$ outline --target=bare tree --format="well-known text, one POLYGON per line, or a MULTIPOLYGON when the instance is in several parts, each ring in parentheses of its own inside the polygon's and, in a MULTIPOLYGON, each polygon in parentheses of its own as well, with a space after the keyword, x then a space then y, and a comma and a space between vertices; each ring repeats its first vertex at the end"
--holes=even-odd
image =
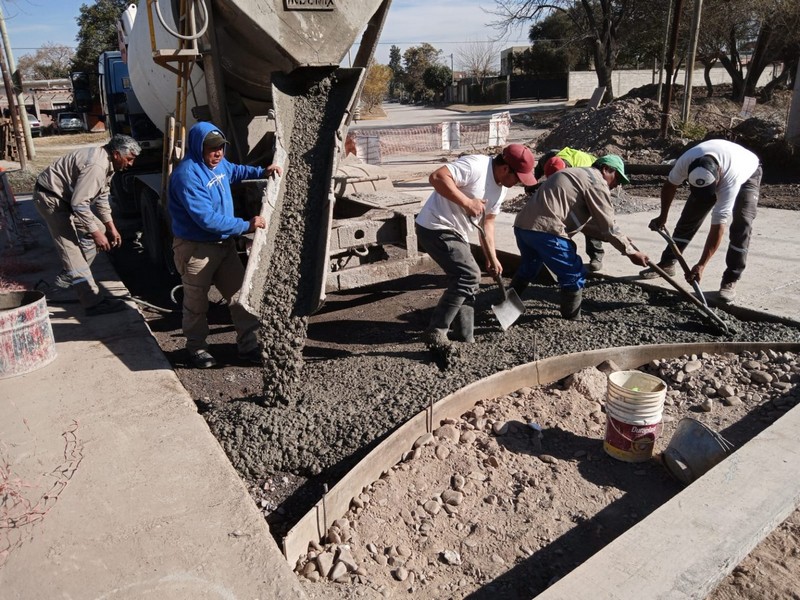
POLYGON ((74 52, 69 46, 53 43, 46 43, 33 54, 22 55, 16 63, 20 74, 24 80, 40 80, 67 78, 69 75, 74 52))
POLYGON ((464 46, 460 47, 455 53, 458 63, 459 68, 463 70, 467 76, 475 79, 479 83, 482 93, 484 90, 484 85, 486 78, 497 73, 498 69, 495 67, 499 61, 500 44, 495 41, 476 41, 468 41, 464 46))

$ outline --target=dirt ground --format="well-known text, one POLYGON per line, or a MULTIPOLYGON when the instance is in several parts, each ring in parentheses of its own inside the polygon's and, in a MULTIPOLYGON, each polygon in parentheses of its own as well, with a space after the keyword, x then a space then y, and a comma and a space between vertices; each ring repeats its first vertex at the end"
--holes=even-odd
MULTIPOLYGON (((540 357, 598 347, 719 339, 719 334, 673 295, 605 281, 593 281, 587 290, 583 321, 574 324, 559 320, 553 287, 536 286, 524 296, 528 315, 505 335, 498 331, 489 308, 495 290, 487 280, 478 304, 477 345, 460 349, 448 365, 435 362, 418 339, 443 285, 441 274, 434 272, 367 289, 331 295, 322 311, 310 319, 304 355, 303 388, 293 406, 266 410, 259 403, 263 382, 260 369, 239 364, 227 309, 215 303, 210 310, 211 350, 222 366, 203 371, 186 368, 178 313, 144 312, 156 339, 249 488, 277 539, 319 498, 323 484, 333 483, 379 440, 431 401, 493 372, 540 357)), ((441 440, 420 450, 416 459, 398 466, 384 483, 375 483, 361 513, 348 516, 354 565, 339 583, 312 582, 314 576, 303 568, 312 597, 485 597, 530 598, 681 489, 656 460, 635 466, 610 459, 602 450, 602 394, 597 377, 588 376, 584 387, 562 383, 543 390, 526 390, 483 406, 484 415, 471 414, 449 426, 458 431, 458 441, 441 440), (443 500, 443 482, 451 481, 449 489, 463 494, 460 506, 443 500), (519 568, 531 569, 530 581, 520 588, 514 581, 519 568), (490 420, 509 424, 502 436, 489 433, 490 420), (531 421, 543 426, 540 450, 532 434, 531 421), (452 482, 457 473, 465 479, 459 490, 452 482)), ((715 592, 714 599, 799 598, 798 556, 800 520, 796 512, 756 549, 715 592)), ((705 400, 671 397, 662 443, 679 417, 689 414, 702 419, 737 444, 743 443, 797 402, 797 382, 790 373, 790 387, 779 403, 765 391, 742 390, 739 404, 725 407, 718 394, 711 394, 712 412, 704 413, 705 400)), ((141 269, 137 249, 129 240, 115 263, 130 292, 157 305, 173 308, 168 292, 177 281, 141 269)), ((784 325, 740 322, 723 314, 734 330, 731 340, 798 341, 800 329, 784 325)), ((797 209, 797 183, 780 181, 772 197, 785 208, 797 209)), ((634 195, 656 197, 661 184, 651 177, 634 195)), ((692 398, 689 390, 665 371, 673 390, 692 398)), ((716 378, 738 385, 733 370, 716 378)), ((715 357, 700 357, 704 367, 721 362, 715 357)), ((762 188, 762 202, 771 196, 769 181, 762 188)), ((771 357, 751 357, 746 360, 769 362, 771 357)))

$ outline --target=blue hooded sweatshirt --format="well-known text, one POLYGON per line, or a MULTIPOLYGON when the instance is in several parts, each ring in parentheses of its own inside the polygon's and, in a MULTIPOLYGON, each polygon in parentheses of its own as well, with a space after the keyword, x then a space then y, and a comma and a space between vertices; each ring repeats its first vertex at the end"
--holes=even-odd
POLYGON ((189 130, 187 154, 174 170, 170 179, 168 208, 171 218, 173 236, 187 240, 199 242, 214 242, 245 233, 249 228, 249 222, 233 215, 233 202, 230 185, 246 179, 262 178, 265 170, 261 167, 245 166, 232 163, 225 158, 212 170, 203 162, 203 142, 209 133, 214 132, 224 135, 214 124, 200 121, 189 130))

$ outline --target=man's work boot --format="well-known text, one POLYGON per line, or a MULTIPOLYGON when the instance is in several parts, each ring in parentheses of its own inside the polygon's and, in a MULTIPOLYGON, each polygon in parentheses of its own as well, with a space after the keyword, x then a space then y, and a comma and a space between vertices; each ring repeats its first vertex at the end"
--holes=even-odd
MULTIPOLYGON (((648 268, 640 271, 639 276, 644 279, 654 279, 660 277, 660 274, 652 268, 648 268)), ((658 265, 666 274, 672 277, 676 275, 676 266, 674 262, 673 263, 659 264, 658 265)))
POLYGON ((432 349, 451 345, 447 336, 451 324, 457 316, 463 305, 463 298, 459 298, 455 301, 449 297, 443 296, 437 305, 434 309, 429 326, 423 334, 423 341, 428 347, 432 349))
POLYGON ((514 275, 509 285, 509 288, 514 290, 520 298, 529 285, 529 281, 524 279, 517 275, 514 275))
POLYGON ((720 287, 719 294, 719 298, 721 302, 728 303, 732 303, 736 296, 735 288, 736 284, 735 280, 729 282, 722 282, 720 287))
POLYGON ((474 343, 474 307, 470 304, 464 304, 459 311, 453 323, 453 340, 466 343, 474 343))
POLYGON ((582 289, 572 290, 567 290, 561 289, 560 294, 560 308, 562 319, 575 320, 580 318, 580 313, 582 298, 582 289))
POLYGON ((587 267, 587 271, 591 273, 599 272, 602 268, 603 259, 605 254, 602 241, 591 237, 586 237, 585 244, 585 249, 590 261, 587 267))

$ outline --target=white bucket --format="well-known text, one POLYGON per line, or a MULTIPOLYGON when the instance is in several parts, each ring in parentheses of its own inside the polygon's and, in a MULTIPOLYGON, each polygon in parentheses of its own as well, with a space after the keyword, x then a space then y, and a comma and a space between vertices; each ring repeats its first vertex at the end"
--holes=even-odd
POLYGON ((619 371, 609 374, 608 381, 606 410, 607 416, 604 449, 610 456, 626 462, 641 462, 649 460, 652 456, 656 440, 660 434, 663 409, 667 386, 665 382, 658 378, 638 371, 619 371))

